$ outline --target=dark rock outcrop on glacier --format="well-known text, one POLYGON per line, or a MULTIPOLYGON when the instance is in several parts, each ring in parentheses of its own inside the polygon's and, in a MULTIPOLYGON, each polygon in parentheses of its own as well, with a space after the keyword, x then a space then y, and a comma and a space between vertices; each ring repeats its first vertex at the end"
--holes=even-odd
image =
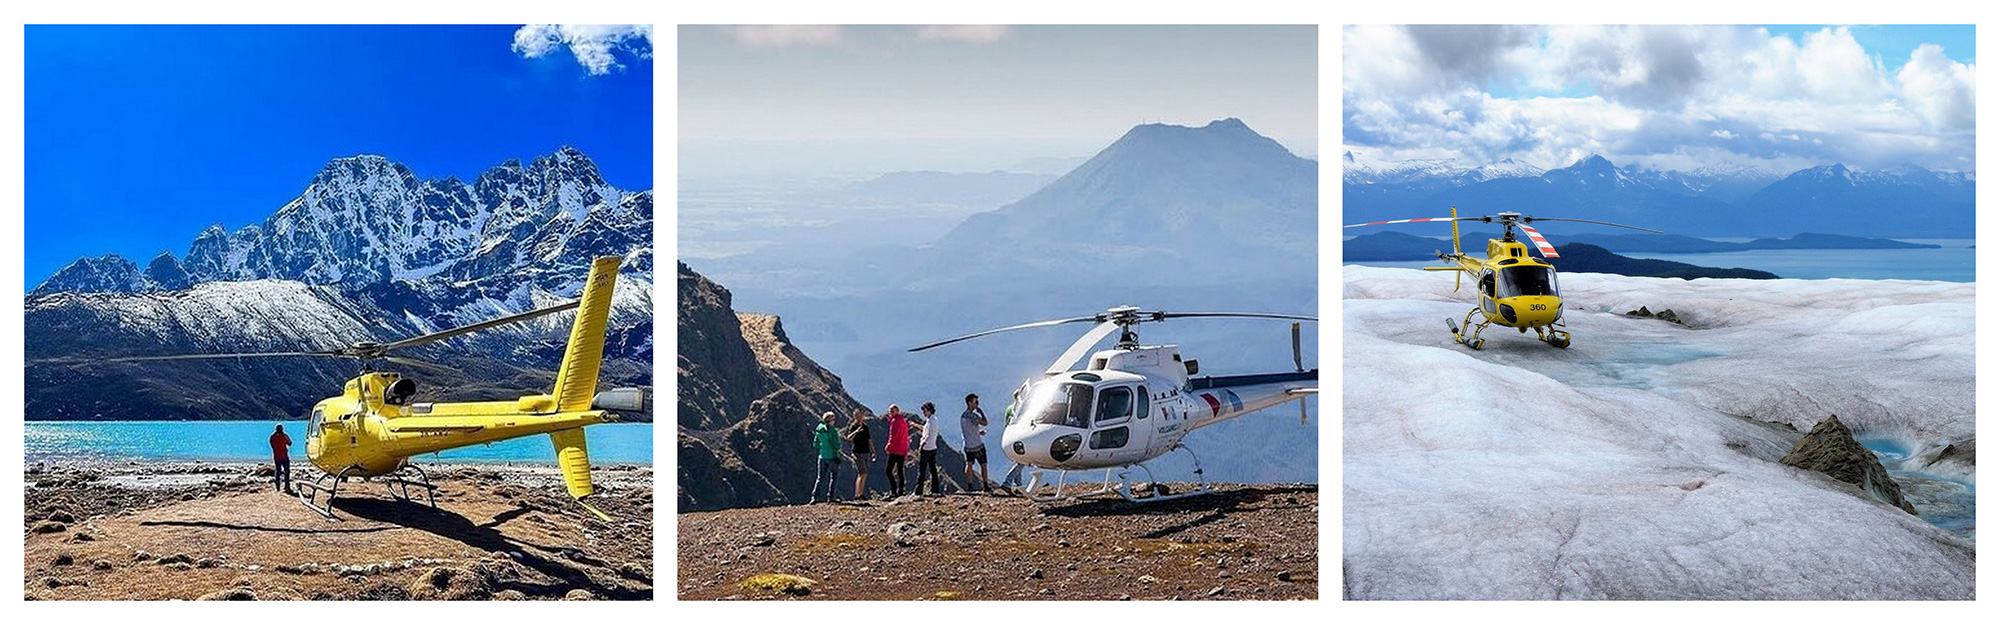
POLYGON ((1791 452, 1780 459, 1780 463, 1822 473, 1842 482, 1857 485, 1867 494, 1914 515, 1916 511, 1912 505, 1903 498, 1900 487, 1890 477, 1886 468, 1881 465, 1875 455, 1855 440, 1851 431, 1835 416, 1829 416, 1798 441, 1791 452))
MULTIPOLYGON (((777 316, 734 312, 729 291, 679 263, 678 281, 678 509, 683 512, 807 502, 816 468, 811 431, 825 410, 839 414, 838 427, 845 427, 854 409, 862 406, 846 393, 841 378, 819 366, 789 341, 777 316)), ((962 460, 955 450, 941 451, 939 461, 951 479, 962 482, 962 460)), ((888 488, 879 457, 871 465, 870 488, 878 494, 888 488)), ((835 491, 844 497, 852 494, 853 465, 847 463, 835 491)), ((876 449, 886 441, 886 428, 878 419, 870 422, 876 449)), ((939 416, 948 418, 957 413, 944 406, 939 416)), ((885 407, 871 407, 871 412, 886 411, 885 407)))
MULTIPOLYGON (((652 192, 612 188, 583 153, 567 147, 525 165, 511 160, 466 183, 453 178, 423 180, 402 164, 372 154, 335 159, 309 180, 304 192, 262 221, 231 232, 218 224, 199 234, 182 259, 163 252, 144 267, 113 255, 82 259, 52 275, 26 299, 27 419, 296 419, 359 369, 351 360, 300 358, 115 363, 110 358, 164 354, 324 350, 361 341, 388 341, 552 305, 577 296, 592 257, 611 254, 626 258, 614 302, 603 385, 650 385, 653 338, 651 316, 652 192)), ((550 385, 574 314, 564 313, 455 338, 406 354, 433 363, 389 365, 417 378, 421 400, 505 399, 550 385)))

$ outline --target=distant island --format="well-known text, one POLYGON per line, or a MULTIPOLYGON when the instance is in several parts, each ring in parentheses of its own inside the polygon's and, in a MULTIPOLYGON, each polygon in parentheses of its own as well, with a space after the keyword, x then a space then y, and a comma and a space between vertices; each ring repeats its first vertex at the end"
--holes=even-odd
POLYGON ((1789 238, 1761 238, 1741 243, 1714 241, 1680 235, 1642 234, 1582 234, 1568 235, 1563 238, 1573 242, 1587 243, 1618 252, 1683 253, 1705 253, 1776 249, 1941 249, 1939 245, 1915 243, 1887 239, 1816 233, 1801 233, 1789 238))
POLYGON ((1619 255, 1597 246, 1584 243, 1567 243, 1556 248, 1560 257, 1552 262, 1559 271, 1578 273, 1604 273, 1643 277, 1679 278, 1684 279, 1713 278, 1776 279, 1781 276, 1764 271, 1741 268, 1714 268, 1673 261, 1631 258, 1619 255))

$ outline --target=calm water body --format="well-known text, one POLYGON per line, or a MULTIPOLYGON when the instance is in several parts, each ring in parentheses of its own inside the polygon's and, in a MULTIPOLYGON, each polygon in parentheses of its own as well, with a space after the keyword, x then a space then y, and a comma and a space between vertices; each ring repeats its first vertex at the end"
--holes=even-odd
MULTIPOLYGON (((1771 272, 1785 278, 1820 279, 1833 278, 1930 280, 1960 282, 1975 282, 1975 252, 1973 239, 1898 239, 1909 242, 1941 245, 1939 249, 1866 250, 1763 250, 1694 254, 1669 254, 1634 252, 1619 252, 1627 257, 1668 260, 1709 267, 1754 269, 1771 272)), ((1427 261, 1374 262, 1357 263, 1370 266, 1415 268, 1442 265, 1437 260, 1427 261)), ((1716 238, 1712 240, 1741 242, 1746 239, 1716 238)))
MULTIPOLYGON (((167 421, 73 422, 26 422, 24 446, 26 461, 73 459, 114 460, 166 460, 269 461, 268 438, 276 422, 249 421, 205 422, 167 421)), ((652 423, 615 423, 585 427, 589 454, 593 463, 652 464, 652 423)), ((546 436, 538 435, 416 457, 417 462, 526 462, 554 465, 553 447, 546 436)), ((285 421, 283 426, 294 441, 290 451, 297 465, 305 460, 305 421, 285 421)))

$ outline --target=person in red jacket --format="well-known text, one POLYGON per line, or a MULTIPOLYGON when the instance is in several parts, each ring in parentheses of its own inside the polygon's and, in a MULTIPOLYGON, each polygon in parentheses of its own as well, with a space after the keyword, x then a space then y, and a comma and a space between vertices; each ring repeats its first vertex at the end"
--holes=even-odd
POLYGON ((890 484, 893 498, 903 496, 905 477, 904 465, 909 452, 910 442, 908 416, 901 412, 899 405, 891 404, 885 418, 888 428, 888 439, 884 448, 886 457, 885 474, 890 484))
POLYGON ((284 430, 282 424, 278 424, 269 439, 275 466, 274 475, 274 483, 281 492, 291 492, 291 482, 288 447, 292 442, 284 430))

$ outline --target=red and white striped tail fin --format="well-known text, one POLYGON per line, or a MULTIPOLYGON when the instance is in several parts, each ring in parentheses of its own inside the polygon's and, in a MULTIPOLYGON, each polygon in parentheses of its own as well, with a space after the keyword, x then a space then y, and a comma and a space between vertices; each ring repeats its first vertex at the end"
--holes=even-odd
POLYGON ((1533 228, 1526 225, 1520 225, 1520 227, 1545 258, 1558 258, 1560 257, 1556 250, 1547 240, 1543 235, 1533 228))
POLYGON ((1342 226, 1346 228, 1379 225, 1420 222, 1456 221, 1456 218, 1446 217, 1441 218, 1420 218, 1399 220, 1375 222, 1342 226))

